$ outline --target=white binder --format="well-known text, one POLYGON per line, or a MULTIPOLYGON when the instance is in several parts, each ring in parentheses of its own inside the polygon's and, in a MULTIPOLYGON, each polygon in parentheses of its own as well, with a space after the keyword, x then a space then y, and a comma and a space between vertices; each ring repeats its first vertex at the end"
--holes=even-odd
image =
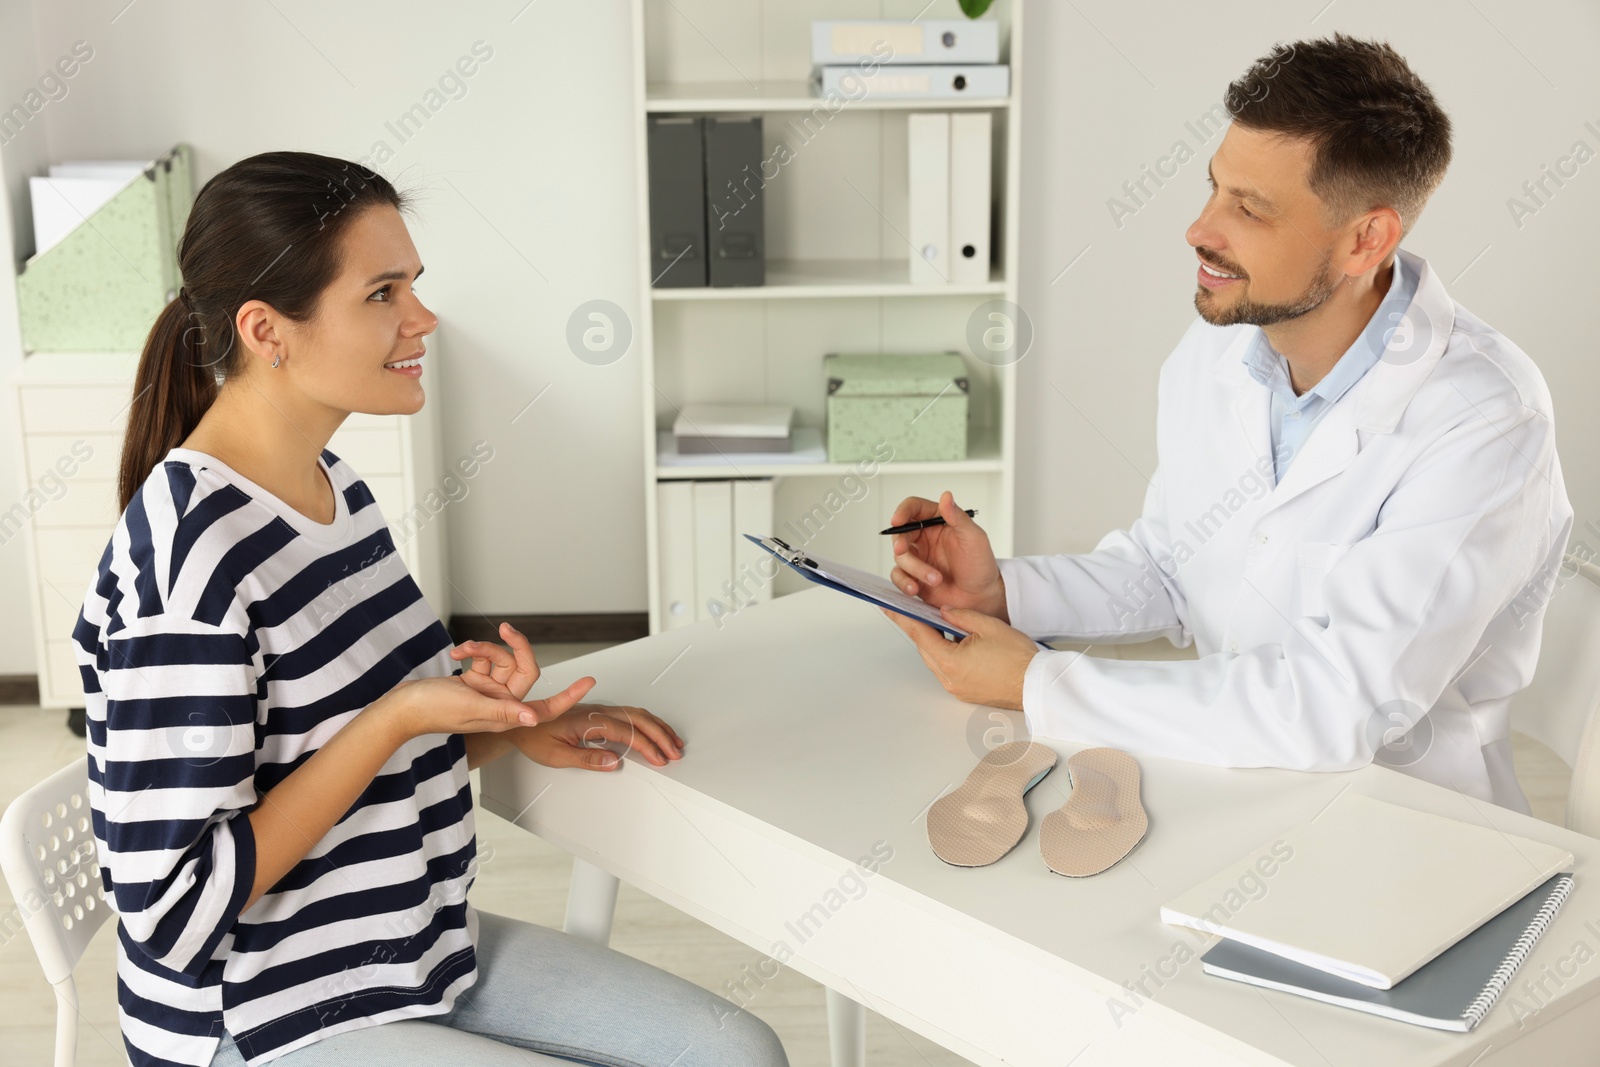
POLYGON ((910 263, 910 281, 914 284, 938 285, 950 283, 950 146, 951 130, 949 113, 913 113, 908 116, 908 171, 910 263))
POLYGON ((693 483, 695 530, 695 619, 700 620, 713 618, 710 605, 714 602, 728 603, 724 586, 733 573, 733 549, 731 537, 733 522, 731 481, 698 481, 693 483))
POLYGON ((773 581, 761 579, 761 566, 766 557, 760 548, 739 535, 739 531, 749 529, 770 529, 773 525, 773 483, 771 479, 733 481, 733 524, 727 535, 734 547, 733 571, 734 601, 729 606, 735 609, 753 602, 763 602, 772 599, 773 581))
POLYGON ((774 486, 771 479, 749 480, 673 480, 657 482, 658 570, 662 630, 670 630, 772 598, 772 581, 762 579, 764 554, 736 534, 740 528, 771 528, 774 486))
POLYGON ((934 19, 914 22, 861 20, 817 20, 812 23, 812 62, 817 65, 854 64, 864 60, 890 64, 962 63, 969 64, 993 64, 999 61, 999 25, 996 20, 934 19))
POLYGON ((960 98, 1000 100, 1009 95, 1009 67, 1004 65, 886 65, 872 72, 862 72, 855 65, 814 67, 812 83, 815 94, 824 97, 834 94, 850 99, 888 99, 911 98, 944 99, 960 98))
POLYGON ((657 483, 658 573, 663 630, 673 629, 696 622, 694 502, 692 496, 694 483, 689 481, 665 481, 657 483))
POLYGON ((984 283, 989 279, 990 249, 992 113, 985 111, 952 113, 950 117, 950 217, 949 232, 951 281, 960 284, 984 283))

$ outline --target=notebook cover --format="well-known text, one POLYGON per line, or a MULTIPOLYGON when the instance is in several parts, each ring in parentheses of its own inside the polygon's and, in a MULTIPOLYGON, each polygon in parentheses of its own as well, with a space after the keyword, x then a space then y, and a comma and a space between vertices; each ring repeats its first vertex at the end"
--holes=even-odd
POLYGON ((1289 828, 1274 843, 1260 847, 1162 907, 1162 921, 1200 928, 1379 989, 1391 987, 1574 861, 1567 850, 1479 825, 1395 805, 1347 791, 1311 820, 1289 828), (1260 893, 1245 894, 1242 877, 1254 873, 1248 887, 1261 886, 1260 893))
POLYGON ((1374 989, 1224 938, 1200 958, 1207 974, 1292 993, 1424 1026, 1465 1032, 1476 1027, 1492 1008, 1571 891, 1574 882, 1570 874, 1557 874, 1389 990, 1374 989))

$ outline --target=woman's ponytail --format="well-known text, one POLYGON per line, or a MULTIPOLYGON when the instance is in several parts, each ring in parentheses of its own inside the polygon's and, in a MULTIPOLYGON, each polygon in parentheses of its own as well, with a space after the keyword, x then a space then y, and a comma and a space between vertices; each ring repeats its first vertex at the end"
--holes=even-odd
POLYGON ((245 302, 259 299, 296 323, 308 321, 340 268, 339 237, 364 208, 381 204, 403 210, 407 201, 386 178, 356 163, 304 152, 269 152, 237 162, 204 184, 192 207, 176 252, 184 286, 159 314, 145 342, 138 365, 119 471, 119 509, 124 512, 157 465, 192 433, 226 381, 243 370, 245 353, 233 321, 245 302))
POLYGON ((155 466, 193 431, 218 393, 219 357, 208 358, 204 326, 188 305, 185 293, 169 302, 159 315, 148 336, 138 364, 119 473, 119 512, 125 510, 155 466))

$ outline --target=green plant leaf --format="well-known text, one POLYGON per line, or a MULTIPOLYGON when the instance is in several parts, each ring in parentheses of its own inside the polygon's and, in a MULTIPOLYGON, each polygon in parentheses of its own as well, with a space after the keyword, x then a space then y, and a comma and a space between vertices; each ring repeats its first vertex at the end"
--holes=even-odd
POLYGON ((992 4, 993 0, 958 0, 961 9, 968 18, 975 19, 980 17, 986 13, 992 4))

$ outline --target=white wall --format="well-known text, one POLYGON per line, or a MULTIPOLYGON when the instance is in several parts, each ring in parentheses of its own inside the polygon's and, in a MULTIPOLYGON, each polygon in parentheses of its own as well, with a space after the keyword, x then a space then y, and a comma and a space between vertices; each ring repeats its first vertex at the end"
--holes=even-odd
POLYGON ((1193 317, 1194 257, 1183 236, 1207 198, 1206 164, 1222 135, 1203 142, 1184 126, 1221 100, 1227 84, 1274 43, 1341 32, 1390 41, 1429 85, 1454 124, 1454 162, 1404 246, 1430 260, 1454 298, 1528 352, 1542 369, 1555 396, 1559 449, 1578 524, 1600 520, 1600 425, 1587 413, 1600 395, 1600 345, 1589 314, 1600 288, 1600 158, 1588 163, 1518 230, 1505 203, 1580 140, 1600 153, 1600 9, 1590 0, 1552 0, 1532 8, 1506 3, 1245 0, 1227 7, 1176 2, 1035 2, 1028 7, 1021 298, 1037 329, 1034 351, 1019 366, 1018 552, 1081 551, 1137 515, 1154 461, 1154 394, 1158 368, 1193 317), (1197 154, 1118 228, 1105 203, 1180 140, 1197 154))
MULTIPOLYGON (((636 311, 629 9, 627 3, 534 3, 513 21, 523 3, 335 5, 298 0, 240 6, 187 2, 137 3, 111 25, 116 8, 34 3, 38 58, 53 57, 83 37, 97 52, 61 103, 49 105, 49 158, 148 158, 183 140, 195 145, 199 183, 242 156, 287 147, 361 159, 381 140, 395 154, 378 169, 417 195, 412 233, 427 269, 418 292, 441 316, 434 363, 423 380, 444 406, 446 462, 486 439, 496 454, 448 511, 454 608, 468 613, 644 610, 639 366, 635 352, 604 368, 581 362, 568 350, 564 328, 573 308, 600 297, 636 311), (405 142, 388 129, 481 39, 493 56, 405 142), (511 419, 546 388, 540 400, 512 425, 511 419)), ((26 622, 8 612, 0 622, 0 673, 32 669, 26 622)), ((0 554, 0 581, 22 590, 21 551, 0 554)), ((27 6, 9 2, 0 39, 27 6)), ((15 459, 2 457, 7 478, 15 459)))
MULTIPOLYGON (((95 7, 0 0, 0 102, 6 106, 79 37, 97 49, 65 99, 46 108, 48 143, 18 141, 0 153, 8 188, 44 158, 153 156, 181 139, 196 145, 201 181, 236 159, 269 148, 300 148, 359 159, 384 140, 395 155, 380 169, 420 194, 413 234, 429 271, 419 289, 444 319, 432 379, 444 404, 446 459, 485 438, 497 455, 448 514, 457 612, 643 611, 645 604, 637 352, 605 368, 578 361, 565 346, 565 321, 578 304, 603 297, 636 314, 628 0, 330 5, 301 0, 241 6, 178 2, 95 7), (404 145, 387 127, 480 39, 494 56, 404 145), (509 420, 548 385, 548 392, 513 425, 509 420)), ((1582 314, 1600 288, 1600 162, 1589 164, 1518 230, 1505 201, 1581 139, 1600 152, 1600 80, 1591 57, 1600 40, 1600 14, 1590 0, 1550 0, 1536 17, 1502 2, 1405 4, 1360 0, 1248 1, 1221 14, 1204 4, 1031 1, 1028 7, 1021 294, 1038 333, 1021 371, 1018 550, 1081 550, 1136 515, 1153 462, 1155 370, 1192 317, 1193 261, 1182 235, 1204 200, 1204 162, 1214 149, 1183 126, 1218 102, 1227 83, 1274 42, 1339 31, 1388 38, 1429 82, 1456 124, 1456 163, 1406 245, 1432 261, 1457 299, 1535 356, 1556 394, 1562 454, 1579 524, 1600 518, 1599 428, 1580 414, 1600 383, 1594 334, 1582 314), (1198 155, 1118 229, 1105 202, 1182 138, 1198 155)), ((31 640, 20 610, 0 612, 0 673, 31 671, 31 640)), ((0 550, 0 604, 16 604, 25 588, 20 552, 0 550)), ((16 360, 9 294, 0 294, 0 373, 16 360)), ((0 502, 16 498, 10 438, 0 441, 0 502)))
MULTIPOLYGON (((45 119, 52 104, 46 104, 0 151, 0 248, 0 252, 19 259, 33 250, 26 195, 28 173, 41 173, 47 161, 45 119)), ((23 537, 14 535, 0 546, 0 674, 34 672, 29 582, 23 537)), ((31 7, 16 0, 0 0, 0 111, 7 111, 25 99, 44 70, 36 55, 31 7)), ((4 267, 0 267, 0 381, 8 380, 21 364, 15 290, 4 267)), ((0 512, 5 512, 21 498, 20 462, 14 443, 14 428, 0 421, 0 512)))

